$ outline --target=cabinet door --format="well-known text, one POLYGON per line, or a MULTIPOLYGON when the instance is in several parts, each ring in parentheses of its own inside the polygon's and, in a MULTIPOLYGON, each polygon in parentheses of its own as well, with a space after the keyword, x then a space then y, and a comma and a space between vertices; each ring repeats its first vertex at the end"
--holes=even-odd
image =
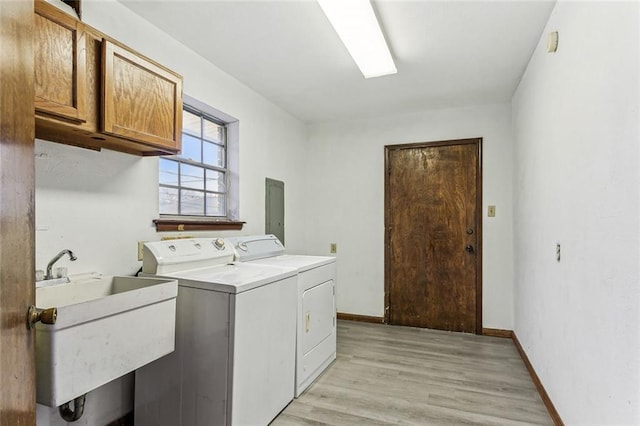
POLYGON ((104 39, 102 49, 102 65, 103 69, 102 92, 102 124, 104 133, 172 150, 179 151, 181 143, 182 111, 182 77, 173 73, 133 52, 104 39))
POLYGON ((42 1, 35 1, 35 108, 37 112, 55 116, 75 122, 84 122, 86 118, 86 52, 85 37, 82 23, 54 7, 42 1))

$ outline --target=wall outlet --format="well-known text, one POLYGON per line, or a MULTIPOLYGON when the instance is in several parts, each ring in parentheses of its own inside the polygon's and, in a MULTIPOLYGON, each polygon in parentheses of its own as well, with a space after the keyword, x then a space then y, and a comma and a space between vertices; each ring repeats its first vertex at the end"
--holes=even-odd
POLYGON ((488 208, 488 217, 495 217, 496 213, 496 206, 494 205, 489 205, 488 208))
POLYGON ((138 241, 138 261, 142 261, 143 259, 143 251, 144 243, 147 241, 138 241))
POLYGON ((337 253, 337 243, 331 243, 330 246, 330 253, 333 254, 337 253))

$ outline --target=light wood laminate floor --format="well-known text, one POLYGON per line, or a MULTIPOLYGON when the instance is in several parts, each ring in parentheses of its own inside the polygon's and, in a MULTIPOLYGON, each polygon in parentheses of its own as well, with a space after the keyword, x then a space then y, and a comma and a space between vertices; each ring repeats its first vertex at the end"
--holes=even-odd
POLYGON ((508 339, 403 327, 343 321, 338 321, 338 339, 337 360, 301 397, 295 400, 271 423, 275 426, 302 425, 377 425, 400 424, 410 425, 469 424, 492 425, 552 425, 552 421, 512 341, 508 339))

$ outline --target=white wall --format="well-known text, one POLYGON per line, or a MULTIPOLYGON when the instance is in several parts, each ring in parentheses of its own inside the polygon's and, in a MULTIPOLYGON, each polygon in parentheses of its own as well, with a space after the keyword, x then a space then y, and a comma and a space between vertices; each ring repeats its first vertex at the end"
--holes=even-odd
POLYGON ((514 127, 516 136, 514 197, 515 201, 515 331, 565 424, 640 424, 639 274, 639 131, 638 2, 558 2, 513 100, 514 127), (546 32, 559 30, 559 48, 556 54, 546 54, 546 32), (561 243, 562 257, 560 264, 555 259, 556 242, 561 243))
POLYGON ((483 212, 489 204, 496 205, 497 214, 495 218, 483 217, 483 327, 513 329, 512 218, 512 170, 511 166, 512 150, 510 105, 502 104, 457 109, 430 111, 360 120, 327 123, 311 126, 307 152, 307 193, 306 206, 309 217, 314 217, 314 226, 307 229, 305 250, 311 253, 327 253, 331 242, 338 243, 338 283, 337 287, 338 311, 373 316, 384 316, 384 145, 477 137, 483 137, 483 212))
MULTIPOLYGON (((97 271, 109 274, 134 274, 142 264, 137 261, 137 240, 159 240, 151 221, 158 216, 157 159, 137 157, 105 150, 98 152, 46 142, 37 141, 36 149, 36 265, 41 270, 60 249, 70 248, 79 256, 76 262, 61 260, 58 266, 67 266, 70 273, 97 271)), ((306 137, 305 125, 134 14, 116 1, 83 1, 83 19, 87 23, 183 75, 185 93, 240 120, 240 219, 247 222, 242 234, 264 233, 264 196, 265 176, 285 181, 285 197, 287 245, 292 249, 302 245, 301 230, 305 220, 301 213, 304 187, 300 178, 303 172, 301 161, 306 137)), ((120 417, 132 409, 131 401, 132 377, 126 377, 89 394, 85 416, 76 424, 101 425, 120 417)), ((38 405, 37 423, 42 426, 63 424, 56 411, 38 405)), ((208 235, 232 234, 228 232, 208 235)))

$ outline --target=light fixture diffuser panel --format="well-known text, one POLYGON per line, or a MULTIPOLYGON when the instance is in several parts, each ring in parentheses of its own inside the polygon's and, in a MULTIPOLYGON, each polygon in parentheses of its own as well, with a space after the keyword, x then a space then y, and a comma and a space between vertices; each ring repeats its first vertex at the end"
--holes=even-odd
POLYGON ((397 70, 370 2, 369 0, 317 0, 320 6, 361 71, 365 78, 379 77, 384 75, 395 74, 397 70))

